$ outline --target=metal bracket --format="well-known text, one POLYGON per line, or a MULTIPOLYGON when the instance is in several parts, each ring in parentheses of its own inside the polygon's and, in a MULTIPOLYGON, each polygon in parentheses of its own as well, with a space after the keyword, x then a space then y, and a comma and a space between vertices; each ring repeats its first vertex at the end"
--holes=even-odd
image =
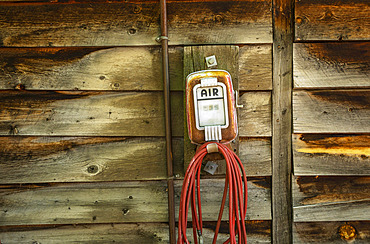
POLYGON ((163 40, 168 40, 170 39, 166 36, 159 36, 154 40, 157 40, 155 41, 159 43, 163 40))
POLYGON ((235 91, 235 98, 236 108, 242 108, 245 106, 241 104, 239 104, 239 92, 237 91, 235 91))
POLYGON ((215 162, 211 161, 208 161, 204 167, 203 170, 208 173, 212 175, 214 175, 214 174, 216 171, 218 167, 218 166, 215 162))

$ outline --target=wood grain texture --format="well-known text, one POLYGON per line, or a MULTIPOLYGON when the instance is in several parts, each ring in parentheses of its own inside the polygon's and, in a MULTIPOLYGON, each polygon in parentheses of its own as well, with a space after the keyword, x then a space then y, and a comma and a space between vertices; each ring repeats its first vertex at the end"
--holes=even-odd
POLYGON ((309 175, 313 176, 320 175, 370 175, 370 135, 359 135, 351 134, 347 135, 339 134, 293 134, 293 151, 294 173, 296 175, 309 175))
MULTIPOLYGON (((0 228, 0 239, 7 244, 24 244, 32 242, 45 243, 99 243, 141 243, 145 244, 153 243, 162 244, 169 243, 168 232, 168 225, 163 223, 138 223, 134 224, 113 224, 109 225, 105 224, 85 225, 46 226, 42 227, 25 229, 19 228, 0 228)), ((270 243, 271 225, 271 221, 246 221, 248 243, 270 243)), ((203 232, 204 242, 208 243, 212 242, 215 226, 215 222, 203 222, 203 232)), ((228 231, 227 223, 222 222, 219 237, 217 243, 222 244, 228 237, 227 231, 228 231)), ((188 228, 187 235, 190 240, 192 239, 192 229, 188 228)))
MULTIPOLYGON (((138 93, 132 92, 121 93, 117 92, 58 92, 0 91, 0 98, 2 102, 0 106, 1 110, 0 119, 0 134, 5 135, 13 134, 16 135, 37 135, 90 136, 164 136, 164 118, 162 93, 158 92, 151 93, 147 92, 138 93)), ((182 136, 182 116, 177 116, 183 112, 182 103, 182 93, 176 93, 172 95, 172 108, 173 136, 182 136)))
MULTIPOLYGON (((0 184, 25 183, 58 182, 105 181, 140 180, 166 179, 165 150, 165 141, 163 137, 155 138, 148 137, 138 138, 110 137, 0 137, 0 165, 1 169, 0 176, 0 184)), ((183 175, 183 138, 173 138, 174 151, 173 149, 175 174, 183 175)))
MULTIPOLYGON (((163 85, 161 81, 160 47, 122 47, 104 48, 72 47, 62 48, 48 47, 46 48, 0 48, 0 89, 16 89, 20 86, 27 90, 111 90, 134 91, 156 91, 163 90, 163 85)), ((271 90, 271 44, 264 45, 245 45, 239 48, 240 52, 239 59, 222 55, 225 50, 220 47, 212 47, 221 63, 234 58, 233 62, 239 63, 240 90, 271 90)), ((182 91, 184 82, 183 71, 183 47, 169 47, 169 66, 171 87, 171 91, 182 91)), ((231 70, 234 79, 238 79, 236 70, 231 70)), ((213 55, 213 52, 208 54, 213 55)))
POLYGON ((271 92, 246 92, 240 96, 239 101, 240 104, 244 105, 243 108, 239 108, 239 116, 238 120, 239 130, 239 137, 269 137, 272 135, 271 122, 271 113, 272 107, 271 96, 271 92))
MULTIPOLYGON (((70 48, 0 48, 0 89, 12 89, 21 84, 26 90, 123 90, 127 91, 140 90, 163 90, 163 86, 161 78, 161 55, 159 47, 125 47, 103 48, 70 48)), ((171 90, 182 91, 183 71, 182 63, 183 48, 179 47, 169 47, 171 90)))
POLYGON ((295 88, 324 88, 331 87, 335 88, 342 87, 370 87, 370 42, 351 42, 337 43, 332 42, 328 43, 294 43, 294 56, 293 60, 294 64, 294 84, 295 88))
MULTIPOLYGON (((168 221, 166 181, 137 181, 135 182, 123 182, 89 183, 29 185, 21 186, 7 185, 0 189, 0 222, 0 226, 15 225, 58 224, 139 222, 164 222, 168 221)), ((270 187, 269 178, 249 178, 248 182, 249 192, 249 202, 247 219, 271 220, 270 187)), ((214 213, 219 211, 220 202, 222 198, 224 179, 205 179, 201 181, 202 202, 206 203, 202 209, 204 221, 216 221, 217 217, 214 213)), ((175 191, 176 207, 179 203, 182 181, 175 181, 175 191)), ((225 219, 227 219, 227 213, 225 213, 225 219)))
POLYGON ((238 155, 242 162, 244 166, 247 175, 256 176, 271 176, 271 138, 239 138, 239 153, 238 155))
POLYGON ((331 244, 354 243, 364 244, 370 242, 370 225, 369 221, 358 221, 352 222, 310 222, 294 223, 294 231, 293 235, 294 239, 294 243, 300 244, 313 243, 331 244), (354 236, 351 236, 352 233, 347 233, 350 235, 341 234, 342 232, 340 230, 342 226, 347 226, 349 225, 355 229, 354 236))
MULTIPOLYGON (((0 180, 0 184, 60 182, 86 182, 109 181, 166 179, 165 154, 165 140, 161 137, 156 138, 150 137, 133 138, 117 137, 0 137, 0 180)), ((271 143, 269 139, 261 138, 243 138, 240 144, 240 158, 243 163, 248 176, 271 176, 271 143)), ((174 173, 179 179, 184 176, 183 138, 173 138, 174 173)))
MULTIPOLYGON (((77 4, 37 4, 3 5, 0 11, 1 46, 101 46, 144 45, 157 45, 155 38, 160 35, 159 24, 159 2, 123 3, 96 3, 92 2, 77 4)), ((272 42, 271 21, 271 1, 263 0, 237 1, 180 2, 176 1, 168 3, 168 15, 169 37, 171 45, 187 44, 239 43, 268 43, 272 42)))
POLYGON ((250 90, 272 90, 272 45, 246 45, 239 48, 239 88, 241 91, 250 90))
POLYGON ((369 17, 370 5, 368 1, 358 0, 310 0, 302 1, 296 0, 295 9, 295 36, 296 40, 364 40, 369 39, 370 27, 369 17))
MULTIPOLYGON (((205 46, 184 46, 184 76, 186 79, 186 76, 193 72, 209 69, 206 64, 205 59, 207 57, 214 55, 216 56, 217 65, 217 69, 222 69, 227 71, 231 74, 234 90, 238 89, 239 76, 238 72, 239 72, 238 64, 239 56, 239 47, 234 45, 209 45, 205 46)), ((249 52, 252 56, 251 52, 249 52)))
MULTIPOLYGON (((162 92, 104 92, 56 91, 0 91, 0 98, 2 102, 0 106, 0 135, 71 136, 164 136, 164 118, 162 92)), ((268 102, 256 95, 254 100, 250 101, 249 107, 266 110, 261 112, 256 112, 254 117, 247 115, 248 109, 240 110, 244 122, 239 127, 241 135, 265 135, 269 129, 268 118, 268 102), (254 126, 252 131, 250 126, 254 126)), ((173 92, 172 97, 172 110, 173 136, 183 136, 183 96, 181 92, 173 92)))
POLYGON ((346 90, 298 91, 293 92, 293 115, 294 133, 366 133, 370 132, 370 90, 366 89, 361 90, 346 90))
POLYGON ((369 220, 370 206, 370 177, 295 177, 293 184, 293 204, 294 220, 295 222, 328 221, 350 221, 369 220))
POLYGON ((28 243, 110 243, 161 243, 169 243, 168 229, 168 225, 163 223, 139 223, 135 224, 112 224, 78 225, 72 226, 68 225, 56 226, 55 227, 51 226, 40 227, 36 229, 10 230, 6 230, 6 232, 0 233, 0 237, 3 243, 15 244, 28 243))
POLYGON ((292 205, 291 186, 292 164, 291 146, 292 144, 291 138, 292 128, 292 79, 293 69, 292 64, 294 28, 294 14, 292 11, 294 8, 294 0, 273 0, 273 34, 274 38, 273 43, 273 63, 272 68, 273 72, 272 91, 271 100, 272 98, 272 117, 271 121, 272 127, 272 211, 273 218, 272 223, 272 243, 277 244, 283 244, 292 243, 292 205))

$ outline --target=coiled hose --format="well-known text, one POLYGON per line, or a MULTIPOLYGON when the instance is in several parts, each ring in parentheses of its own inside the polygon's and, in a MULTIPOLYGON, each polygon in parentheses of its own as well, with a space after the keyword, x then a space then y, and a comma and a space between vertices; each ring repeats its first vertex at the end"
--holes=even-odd
POLYGON ((203 229, 202 220, 201 200, 200 189, 200 175, 202 162, 207 153, 207 146, 213 143, 217 145, 219 153, 220 151, 226 160, 226 172, 225 185, 219 214, 212 244, 216 243, 222 218, 227 196, 228 194, 229 210, 229 239, 223 243, 237 244, 237 239, 239 244, 246 244, 247 240, 245 222, 247 207, 247 181, 245 171, 243 165, 237 155, 231 150, 223 144, 216 142, 207 142, 200 147, 191 161, 188 167, 185 175, 181 193, 179 213, 178 234, 178 244, 190 244, 186 234, 189 204, 191 206, 193 234, 195 244, 203 244, 202 227, 203 229))

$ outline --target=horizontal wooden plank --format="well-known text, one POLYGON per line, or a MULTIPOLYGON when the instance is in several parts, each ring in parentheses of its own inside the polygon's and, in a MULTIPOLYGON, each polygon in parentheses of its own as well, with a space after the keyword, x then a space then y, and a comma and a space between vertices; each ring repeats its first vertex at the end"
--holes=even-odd
MULTIPOLYGON (((0 154, 2 155, 0 159, 0 184, 23 183, 60 182, 103 181, 142 180, 167 179, 165 152, 165 139, 161 137, 153 138, 148 137, 138 138, 110 137, 0 137, 0 154)), ((173 138, 173 149, 175 174, 183 175, 183 138, 173 138)))
MULTIPOLYGON (((125 3, 98 3, 92 2, 87 4, 41 4, 3 5, 0 10, 0 16, 1 46, 22 46, 26 47, 33 46, 100 46, 145 45, 158 45, 154 39, 160 35, 159 20, 159 2, 125 3)), ((177 1, 168 3, 168 13, 169 39, 171 45, 187 44, 238 43, 268 43, 272 41, 271 1, 263 0, 244 0, 240 1, 177 2, 177 1)))
MULTIPOLYGON (((136 91, 140 90, 149 91, 164 90, 161 78, 161 56, 159 47, 130 47, 96 48, 80 47, 58 48, 0 48, 0 89, 52 90, 113 90, 136 91)), ((271 45, 265 45, 247 45, 240 47, 239 66, 240 90, 271 90, 271 45)), ((169 47, 169 66, 171 86, 172 91, 182 91, 184 82, 183 73, 183 47, 169 47)), ((229 71, 234 80, 238 78, 237 71, 229 71)), ((217 56, 219 64, 225 63, 224 56, 217 56)), ((216 46, 212 50, 220 50, 222 46, 216 46)))
POLYGON ((299 91, 293 92, 293 125, 295 133, 370 133, 370 90, 366 89, 361 90, 345 90, 299 91))
POLYGON ((310 222, 294 223, 293 230, 293 235, 294 243, 301 244, 311 243, 334 244, 341 244, 346 242, 350 243, 352 242, 361 244, 370 243, 370 221, 357 221, 355 222, 310 222))
POLYGON ((242 162, 244 166, 247 176, 271 176, 271 138, 239 138, 239 153, 238 155, 242 162))
POLYGON ((246 92, 239 97, 239 103, 244 106, 238 110, 239 114, 239 119, 238 123, 239 127, 239 136, 244 137, 250 137, 259 136, 270 137, 272 133, 271 132, 271 92, 246 92))
POLYGON ((295 36, 296 40, 364 40, 369 39, 370 27, 369 17, 370 5, 368 1, 358 0, 312 0, 304 1, 296 0, 295 3, 295 36))
MULTIPOLYGON (((143 180, 166 179, 167 175, 165 163, 165 140, 161 137, 154 138, 150 137, 135 138, 113 137, 0 137, 0 180, 0 184, 29 183, 68 182, 120 181, 127 180, 143 180)), ((271 143, 269 139, 259 138, 245 138, 240 143, 240 156, 248 176, 271 176, 271 143)), ((174 174, 180 177, 184 176, 183 138, 173 138, 174 174)))
MULTIPOLYGON (((169 237, 168 233, 169 225, 162 223, 136 223, 134 224, 113 224, 109 225, 105 224, 83 225, 47 226, 36 228, 17 229, 13 228, 0 229, 0 238, 4 244, 41 243, 118 243, 156 243, 160 244, 169 243, 169 237)), ((246 221, 248 243, 270 243, 271 233, 271 221, 246 221)), ((215 222, 203 222, 203 237, 205 243, 211 243, 213 238, 215 226, 215 222)), ((217 243, 222 244, 228 237, 228 227, 227 223, 222 222, 217 243)), ((187 235, 190 240, 192 239, 192 229, 188 228, 187 235)))
MULTIPOLYGON (((0 88, 3 89, 16 89, 20 87, 29 90, 123 90, 127 91, 140 90, 163 90, 163 86, 161 76, 161 55, 159 47, 126 47, 104 48, 93 48, 72 47, 68 48, 0 48, 0 88)), ((183 47, 169 47, 169 54, 171 90, 182 90, 183 74, 183 64, 182 60, 183 52, 183 47)))
POLYGON ((293 134, 293 151, 294 175, 310 175, 314 176, 319 175, 370 175, 370 135, 356 135, 352 134, 348 135, 338 134, 293 134))
POLYGON ((165 222, 167 215, 167 204, 166 183, 163 181, 149 181, 145 182, 103 183, 85 184, 81 183, 77 184, 38 185, 20 186, 20 187, 9 185, 0 190, 1 208, 1 212, 0 225, 60 224, 133 222, 165 222))
POLYGON ((26 229, 6 231, 7 232, 0 233, 0 237, 3 243, 12 243, 16 244, 27 243, 168 243, 169 239, 168 234, 168 225, 163 223, 137 223, 135 224, 113 224, 77 225, 73 226, 69 225, 55 226, 46 226, 33 229, 30 228, 26 229))
MULTIPOLYGON (((86 183, 16 186, 8 185, 0 190, 1 203, 0 208, 0 226, 13 225, 56 224, 99 223, 134 222, 168 222, 167 197, 167 185, 165 181, 137 181, 134 182, 86 183)), ((247 219, 271 220, 270 178, 249 178, 248 183, 249 202, 247 219)), ((222 196, 224 184, 224 179, 204 179, 201 183, 201 187, 203 207, 203 221, 216 221, 222 196)), ((176 207, 179 203, 182 181, 175 181, 175 189, 176 207)), ((223 218, 227 220, 226 212, 223 218)))
POLYGON ((295 222, 328 221, 348 221, 369 220, 370 206, 370 177, 295 177, 293 181, 293 214, 295 222))
MULTIPOLYGON (((0 91, 0 135, 75 136, 164 136, 164 125, 163 96, 161 92, 109 92, 49 91, 0 91)), ((263 93, 246 93, 241 97, 241 101, 249 104, 244 108, 240 110, 241 120, 239 126, 240 136, 267 136, 271 134, 270 117, 270 92, 263 93), (253 109, 253 116, 248 113, 253 109)), ((183 97, 181 92, 172 92, 172 127, 174 136, 183 136, 183 97)))
POLYGON ((332 42, 328 43, 294 43, 294 56, 293 60, 294 70, 294 84, 295 88, 324 88, 331 87, 335 88, 340 87, 370 87, 370 42, 351 42, 337 43, 332 42))
MULTIPOLYGON (((2 102, 0 105, 1 110, 0 119, 0 135, 7 135, 11 134, 18 135, 33 135, 94 136, 164 136, 164 113, 163 96, 161 92, 144 92, 140 93, 130 92, 121 93, 115 92, 52 92, 0 91, 0 98, 2 102)), ((183 123, 182 118, 183 109, 182 104, 182 93, 172 93, 172 114, 173 136, 182 136, 183 133, 182 128, 183 123)))
POLYGON ((239 90, 272 90, 272 45, 246 45, 239 47, 239 90))

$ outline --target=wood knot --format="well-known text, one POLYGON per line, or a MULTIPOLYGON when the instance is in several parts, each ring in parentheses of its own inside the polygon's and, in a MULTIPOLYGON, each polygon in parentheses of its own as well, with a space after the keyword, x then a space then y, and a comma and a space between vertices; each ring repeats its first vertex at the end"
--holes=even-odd
POLYGON ((327 10, 320 19, 321 20, 327 20, 325 21, 333 20, 337 19, 337 18, 331 10, 327 10))
POLYGON ((301 25, 303 21, 304 20, 300 17, 297 17, 296 19, 296 23, 297 25, 301 25))
POLYGON ((24 84, 20 84, 20 83, 16 85, 14 89, 19 90, 25 90, 25 85, 24 84))
POLYGON ((214 17, 214 21, 217 23, 222 23, 224 18, 223 17, 222 15, 217 15, 214 17))
POLYGON ((134 28, 130 28, 128 31, 129 36, 130 35, 132 35, 136 34, 137 30, 134 28))
POLYGON ((330 11, 329 11, 325 13, 325 17, 329 18, 333 17, 333 13, 330 11))
POLYGON ((340 235, 343 240, 350 241, 355 239, 357 235, 356 230, 353 226, 348 224, 343 224, 345 225, 340 226, 338 230, 339 235, 340 235))
POLYGON ((89 173, 93 174, 98 172, 98 168, 99 169, 97 165, 90 165, 87 169, 88 173, 89 173))
POLYGON ((142 7, 137 5, 133 8, 133 13, 137 14, 141 12, 142 11, 142 7))

